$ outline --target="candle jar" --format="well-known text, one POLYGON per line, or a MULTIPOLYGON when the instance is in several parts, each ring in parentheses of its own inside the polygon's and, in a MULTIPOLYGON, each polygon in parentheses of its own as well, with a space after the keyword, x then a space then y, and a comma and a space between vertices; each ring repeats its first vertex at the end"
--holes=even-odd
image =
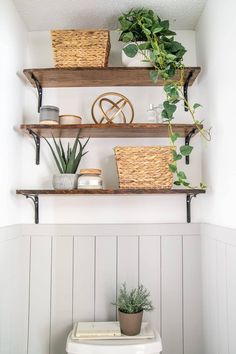
POLYGON ((99 169, 81 169, 78 181, 78 189, 102 189, 103 187, 103 181, 101 175, 101 170, 99 169))

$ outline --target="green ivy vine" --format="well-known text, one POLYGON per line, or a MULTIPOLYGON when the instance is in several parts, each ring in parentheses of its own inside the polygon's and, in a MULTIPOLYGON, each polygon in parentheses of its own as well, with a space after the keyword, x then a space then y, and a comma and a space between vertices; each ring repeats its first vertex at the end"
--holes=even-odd
MULTIPOLYGON (((169 169, 176 176, 174 184, 178 186, 191 187, 186 175, 184 171, 178 169, 178 163, 182 158, 188 156, 192 153, 193 147, 189 145, 182 145, 178 150, 175 144, 180 135, 173 131, 172 124, 177 107, 181 102, 187 107, 190 117, 194 125, 201 135, 204 140, 211 141, 210 131, 203 128, 203 121, 197 119, 195 114, 197 109, 202 106, 197 102, 192 105, 185 99, 183 91, 184 77, 184 70, 183 57, 186 51, 183 45, 174 39, 175 33, 169 29, 169 20, 163 20, 151 10, 147 9, 132 9, 118 18, 120 25, 119 31, 121 32, 119 40, 127 44, 123 49, 127 56, 133 58, 138 52, 142 54, 147 62, 149 62, 153 68, 150 72, 150 77, 153 83, 157 83, 159 77, 165 81, 164 90, 166 98, 163 104, 162 116, 163 122, 168 124, 168 129, 170 141, 173 148, 173 163, 169 165, 169 169), (176 73, 177 69, 180 70, 180 77, 179 81, 172 80, 176 73)), ((201 182, 199 188, 206 188, 205 184, 201 182)))

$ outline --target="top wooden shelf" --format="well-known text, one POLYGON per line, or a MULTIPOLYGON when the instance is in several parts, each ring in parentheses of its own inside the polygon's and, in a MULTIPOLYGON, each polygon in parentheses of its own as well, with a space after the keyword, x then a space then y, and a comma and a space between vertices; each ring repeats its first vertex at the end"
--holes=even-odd
MULTIPOLYGON (((46 88, 63 87, 97 87, 120 86, 154 86, 149 76, 150 68, 109 67, 105 68, 71 68, 66 69, 62 68, 25 69, 24 73, 31 84, 35 87, 35 83, 32 77, 34 77, 39 81, 41 86, 46 88)), ((186 67, 184 74, 184 81, 189 77, 190 73, 192 74, 188 85, 192 85, 200 72, 200 67, 186 67)), ((180 71, 178 71, 172 80, 178 81, 180 78, 180 71)), ((165 82, 161 78, 156 85, 161 87, 165 82)))

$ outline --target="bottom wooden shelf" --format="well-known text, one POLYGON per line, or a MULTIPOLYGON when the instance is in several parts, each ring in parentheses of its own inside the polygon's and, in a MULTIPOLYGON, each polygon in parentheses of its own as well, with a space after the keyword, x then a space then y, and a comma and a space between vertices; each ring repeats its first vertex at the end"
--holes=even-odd
POLYGON ((64 190, 60 190, 48 189, 44 190, 40 189, 38 190, 17 190, 15 194, 28 195, 82 195, 86 194, 91 195, 91 194, 98 195, 107 195, 120 194, 118 195, 125 194, 123 195, 132 194, 190 194, 195 195, 205 193, 205 190, 199 189, 84 189, 64 190))
POLYGON ((177 195, 179 194, 186 195, 186 203, 187 223, 191 223, 191 202, 192 198, 199 194, 204 194, 206 190, 200 189, 86 189, 64 190, 44 189, 26 190, 20 189, 16 190, 16 194, 25 196, 33 201, 35 209, 35 223, 38 224, 39 222, 39 195, 45 195, 43 196, 51 195, 55 196, 57 195, 61 196, 70 195, 124 195, 157 194, 167 195, 173 194, 177 195))

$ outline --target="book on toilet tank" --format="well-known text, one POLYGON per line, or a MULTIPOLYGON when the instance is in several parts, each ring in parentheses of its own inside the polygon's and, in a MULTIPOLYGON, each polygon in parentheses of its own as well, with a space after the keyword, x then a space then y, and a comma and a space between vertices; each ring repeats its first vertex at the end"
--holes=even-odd
POLYGON ((78 322, 76 327, 75 336, 78 338, 99 337, 114 337, 121 336, 121 334, 119 322, 115 322, 111 321, 113 322, 78 322))
POLYGON ((90 341, 108 340, 114 341, 125 340, 123 339, 133 340, 137 339, 139 340, 152 339, 156 336, 153 329, 148 322, 144 322, 142 324, 141 331, 138 335, 134 336, 127 336, 121 333, 120 330, 119 322, 79 322, 74 325, 71 335, 71 339, 77 341, 85 342, 90 341), (79 328, 78 336, 77 334, 77 328, 79 328), (95 330, 96 327, 96 332, 95 330))

